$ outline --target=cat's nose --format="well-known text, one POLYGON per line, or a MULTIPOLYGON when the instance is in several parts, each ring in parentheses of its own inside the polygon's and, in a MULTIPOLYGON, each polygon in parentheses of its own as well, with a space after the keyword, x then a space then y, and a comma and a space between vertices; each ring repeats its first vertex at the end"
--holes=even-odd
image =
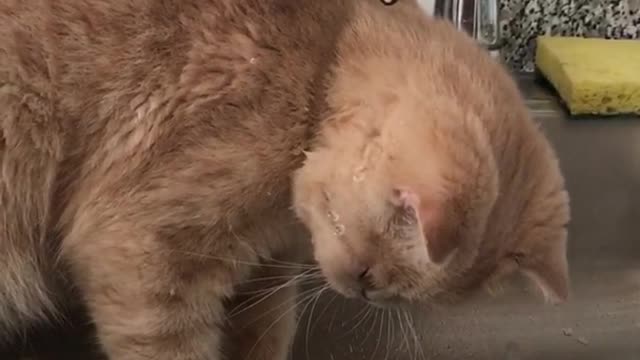
POLYGON ((359 290, 359 295, 368 300, 368 293, 375 290, 375 285, 372 278, 371 270, 368 266, 360 272, 358 276, 357 282, 359 290))
POLYGON ((357 282, 359 287, 359 295, 364 299, 372 303, 384 303, 391 295, 389 291, 383 287, 377 286, 375 283, 371 269, 372 268, 366 268, 359 273, 357 282))

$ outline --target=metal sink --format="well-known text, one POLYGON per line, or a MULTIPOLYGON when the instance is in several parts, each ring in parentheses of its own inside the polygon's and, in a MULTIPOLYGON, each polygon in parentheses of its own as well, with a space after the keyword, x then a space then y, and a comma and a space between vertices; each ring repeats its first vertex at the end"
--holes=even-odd
MULTIPOLYGON (((403 312, 386 312, 364 307, 363 303, 345 301, 335 294, 325 293, 317 302, 307 307, 298 329, 298 335, 291 360, 375 360, 392 359, 403 360, 426 359, 456 360, 460 359, 489 360, 548 360, 593 359, 640 360, 640 118, 597 118, 569 119, 551 91, 535 82, 532 77, 520 77, 521 84, 529 105, 558 151, 572 198, 572 222, 570 228, 570 258, 573 287, 572 300, 561 306, 544 305, 538 296, 517 280, 497 294, 483 295, 465 304, 451 308, 416 307, 403 312)), ((98 360, 88 326, 75 326, 68 329, 40 329, 36 337, 0 352, 0 359, 60 360, 98 360)))

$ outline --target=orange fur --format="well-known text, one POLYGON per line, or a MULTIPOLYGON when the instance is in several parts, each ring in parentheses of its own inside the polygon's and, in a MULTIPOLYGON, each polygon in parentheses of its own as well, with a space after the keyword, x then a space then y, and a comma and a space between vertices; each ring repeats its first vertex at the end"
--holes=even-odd
POLYGON ((295 184, 296 208, 314 236, 316 258, 333 286, 346 295, 354 296, 364 291, 383 300, 390 298, 449 300, 463 295, 519 268, 533 279, 551 300, 565 300, 569 293, 566 257, 566 225, 569 220, 569 202, 557 161, 547 141, 530 118, 516 86, 505 71, 467 37, 452 30, 448 24, 419 16, 400 16, 390 20, 384 12, 373 12, 369 17, 357 20, 340 41, 340 60, 335 67, 336 81, 329 89, 330 118, 322 131, 318 147, 309 153, 304 167, 296 173, 295 184), (414 223, 396 225, 392 221, 408 207, 414 223), (368 279, 364 285, 359 278, 364 272, 368 279), (372 35, 372 22, 378 25, 372 35))
POLYGON ((227 352, 232 359, 283 360, 291 342, 295 313, 279 318, 277 312, 257 322, 251 320, 275 305, 294 300, 296 288, 284 286, 241 316, 232 317, 225 304, 244 300, 238 289, 261 290, 250 281, 258 276, 287 278, 291 269, 277 264, 296 262, 307 252, 303 224, 311 231, 314 254, 330 285, 349 296, 362 292, 373 301, 394 297, 425 299, 460 295, 517 266, 538 281, 551 296, 565 297, 568 292, 565 251, 568 200, 553 151, 528 116, 514 83, 474 42, 445 23, 423 16, 413 0, 385 6, 378 0, 262 0, 210 1, 206 0, 8 1, 0 3, 0 202, 0 339, 7 340, 26 325, 56 315, 67 292, 77 292, 96 325, 100 342, 110 359, 212 360, 227 352), (230 336, 229 345, 221 344, 223 330, 230 336), (261 336, 272 322, 277 332, 261 336))

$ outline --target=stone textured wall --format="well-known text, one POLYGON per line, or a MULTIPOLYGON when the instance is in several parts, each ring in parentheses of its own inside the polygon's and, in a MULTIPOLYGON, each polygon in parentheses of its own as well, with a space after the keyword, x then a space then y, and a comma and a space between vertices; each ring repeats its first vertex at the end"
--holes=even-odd
POLYGON ((539 34, 552 35, 640 39, 640 0, 501 0, 501 34, 506 43, 502 51, 502 56, 507 63, 517 70, 530 71, 534 70, 533 60, 535 49, 535 39, 539 34))

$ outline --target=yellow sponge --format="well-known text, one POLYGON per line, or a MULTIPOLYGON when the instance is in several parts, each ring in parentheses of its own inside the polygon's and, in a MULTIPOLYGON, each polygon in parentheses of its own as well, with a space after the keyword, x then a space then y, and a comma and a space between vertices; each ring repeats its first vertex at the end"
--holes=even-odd
POLYGON ((572 114, 609 114, 640 113, 640 40, 615 40, 569 37, 556 37, 542 36, 537 39, 536 64, 541 73, 547 78, 556 89, 572 114))

